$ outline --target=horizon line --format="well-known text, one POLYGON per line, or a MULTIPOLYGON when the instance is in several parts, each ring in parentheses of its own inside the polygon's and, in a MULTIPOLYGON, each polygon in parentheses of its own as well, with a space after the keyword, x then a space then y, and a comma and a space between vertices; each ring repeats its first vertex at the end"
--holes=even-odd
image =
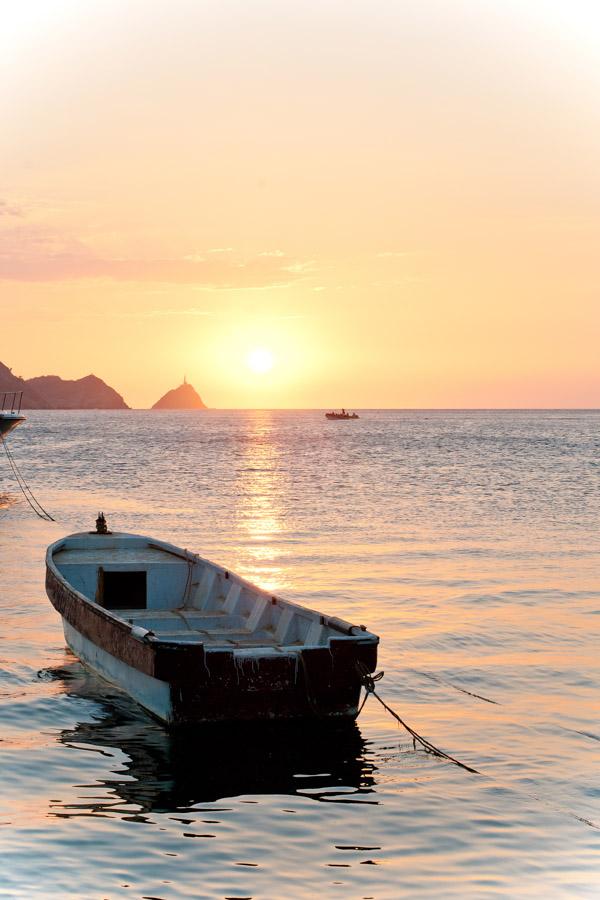
MULTIPOLYGON (((157 413, 188 412, 201 413, 207 412, 266 411, 277 412, 281 411, 298 412, 321 412, 338 408, 333 406, 313 407, 212 407, 183 409, 171 408, 155 409, 151 407, 128 407, 124 409, 106 407, 98 408, 79 407, 75 408, 60 407, 44 409, 24 406, 22 410, 30 412, 113 412, 145 411, 157 413)), ((351 407, 352 411, 369 412, 600 412, 600 407, 578 406, 516 407, 368 407, 351 407)))

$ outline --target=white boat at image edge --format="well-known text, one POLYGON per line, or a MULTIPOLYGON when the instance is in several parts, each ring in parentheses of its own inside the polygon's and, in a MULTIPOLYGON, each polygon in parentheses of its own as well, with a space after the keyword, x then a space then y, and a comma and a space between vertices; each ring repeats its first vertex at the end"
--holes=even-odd
POLYGON ((0 438, 2 438, 20 424, 25 421, 25 417, 21 413, 21 408, 23 392, 5 392, 1 394, 2 398, 0 402, 0 438))
POLYGON ((378 638, 364 628, 314 611, 275 596, 207 560, 163 541, 126 533, 82 533, 70 535, 49 546, 46 559, 46 591, 51 602, 62 617, 66 643, 86 666, 121 688, 157 718, 170 725, 244 720, 356 718, 361 685, 357 664, 372 673, 376 667, 378 638))

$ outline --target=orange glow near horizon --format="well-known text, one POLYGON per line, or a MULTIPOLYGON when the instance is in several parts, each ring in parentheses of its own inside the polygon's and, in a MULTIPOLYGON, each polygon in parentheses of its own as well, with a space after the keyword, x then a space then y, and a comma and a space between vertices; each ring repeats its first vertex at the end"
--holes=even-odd
POLYGON ((33 1, 8 13, 0 44, 5 66, 0 203, 0 310, 4 328, 19 338, 4 346, 0 360, 25 377, 49 373, 76 379, 92 372, 107 381, 134 407, 149 406, 177 383, 183 370, 210 407, 599 407, 600 260, 596 239, 600 229, 598 11, 589 3, 508 0, 501 9, 470 0, 449 6, 390 4, 375 11, 365 0, 281 7, 269 0, 253 5, 170 4, 162 0, 145 7, 94 0, 84 6, 33 1), (262 348, 273 354, 273 368, 248 365, 248 353, 262 348))

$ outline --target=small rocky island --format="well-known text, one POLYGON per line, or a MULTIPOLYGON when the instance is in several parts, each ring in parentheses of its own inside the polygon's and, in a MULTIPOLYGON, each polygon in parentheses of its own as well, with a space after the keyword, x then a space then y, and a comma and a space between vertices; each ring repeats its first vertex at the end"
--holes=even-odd
POLYGON ((182 410, 203 409, 208 409, 201 398, 191 384, 190 385, 184 377, 184 382, 178 387, 169 391, 156 402, 151 409, 178 409, 182 410))

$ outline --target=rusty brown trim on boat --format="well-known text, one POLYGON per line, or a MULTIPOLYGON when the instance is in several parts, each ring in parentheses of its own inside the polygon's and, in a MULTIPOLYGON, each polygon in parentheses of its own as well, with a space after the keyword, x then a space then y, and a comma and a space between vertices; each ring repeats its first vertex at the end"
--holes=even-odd
POLYGON ((68 587, 47 566, 46 579, 46 589, 53 606, 72 627, 87 639, 119 660, 148 675, 154 675, 155 664, 153 647, 132 636, 130 625, 112 616, 101 607, 86 600, 68 587))
POLYGON ((144 641, 132 636, 130 625, 81 595, 61 580, 51 567, 47 565, 46 588, 53 606, 66 621, 84 637, 117 659, 143 673, 170 684, 175 722, 193 721, 196 715, 213 720, 231 718, 269 718, 308 716, 355 715, 360 692, 360 683, 356 670, 356 661, 360 660, 372 672, 376 666, 377 643, 332 638, 328 647, 303 648, 299 654, 260 657, 236 656, 232 649, 219 648, 206 653, 203 644, 183 645, 179 643, 152 639, 144 641))

